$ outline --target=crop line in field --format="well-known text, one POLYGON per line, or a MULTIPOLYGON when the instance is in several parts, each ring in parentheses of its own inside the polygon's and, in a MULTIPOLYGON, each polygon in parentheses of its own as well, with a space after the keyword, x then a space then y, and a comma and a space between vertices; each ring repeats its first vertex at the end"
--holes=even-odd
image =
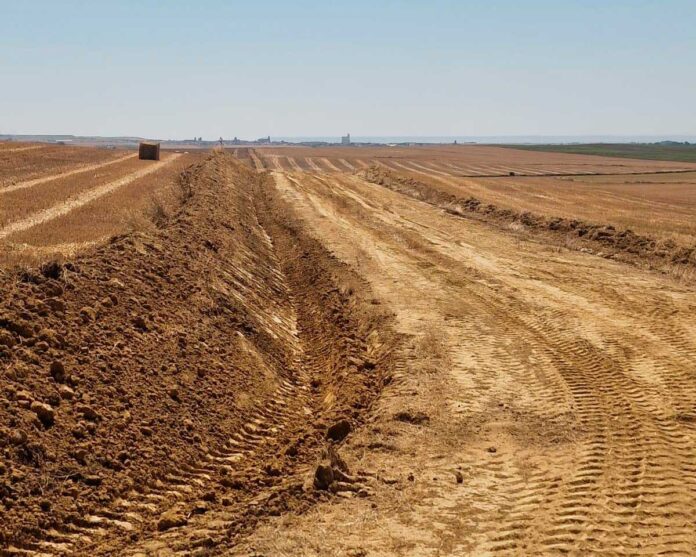
POLYGON ((44 183, 68 177, 73 175, 98 169, 106 166, 115 164, 136 157, 138 153, 129 153, 131 154, 109 161, 87 165, 68 171, 21 182, 2 188, 0 188, 0 194, 6 193, 35 186, 44 183))
POLYGON ((0 238, 4 238, 13 234, 20 232, 62 216, 115 190, 155 171, 172 162, 182 155, 177 153, 162 161, 156 162, 142 169, 138 170, 119 179, 102 185, 87 191, 73 198, 31 215, 26 218, 11 223, 0 229, 0 238))
POLYGON ((319 159, 322 163, 324 163, 326 167, 333 171, 341 173, 343 171, 333 164, 328 158, 323 157, 319 159))

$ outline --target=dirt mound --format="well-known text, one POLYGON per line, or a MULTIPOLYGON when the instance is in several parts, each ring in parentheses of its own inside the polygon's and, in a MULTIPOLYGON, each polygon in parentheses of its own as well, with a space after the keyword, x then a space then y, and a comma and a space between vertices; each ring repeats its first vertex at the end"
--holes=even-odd
POLYGON ((387 319, 368 311, 347 270, 293 224, 263 187, 264 178, 219 152, 182 174, 182 187, 189 193, 181 211, 158 232, 117 237, 93 252, 65 264, 0 274, 0 385, 0 547, 46 552, 78 551, 89 544, 91 554, 108 553, 193 520, 192 516, 239 504, 236 516, 226 515, 225 535, 245 523, 245 503, 271 487, 282 485, 323 446, 327 425, 346 418, 357 424, 380 388, 388 360, 388 343, 379 332, 387 319), (373 359, 376 369, 358 370, 348 358, 373 359))
POLYGON ((630 260, 637 258, 696 268, 696 245, 688 246, 679 245, 671 240, 661 240, 648 236, 637 234, 630 230, 618 230, 612 225, 591 223, 581 220, 558 217, 551 217, 507 209, 484 203, 474 197, 462 198, 438 190, 432 186, 411 178, 402 177, 376 165, 358 173, 368 181, 440 207, 450 213, 458 215, 476 215, 491 221, 507 224, 516 224, 531 230, 548 232, 558 237, 576 240, 576 245, 595 250, 600 250, 606 256, 621 256, 630 260))

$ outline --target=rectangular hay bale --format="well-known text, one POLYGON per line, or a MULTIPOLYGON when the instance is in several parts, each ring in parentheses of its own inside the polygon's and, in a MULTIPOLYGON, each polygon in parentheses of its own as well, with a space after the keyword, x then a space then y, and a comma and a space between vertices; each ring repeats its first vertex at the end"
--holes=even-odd
POLYGON ((139 160, 160 160, 160 143, 154 142, 139 142, 139 160))

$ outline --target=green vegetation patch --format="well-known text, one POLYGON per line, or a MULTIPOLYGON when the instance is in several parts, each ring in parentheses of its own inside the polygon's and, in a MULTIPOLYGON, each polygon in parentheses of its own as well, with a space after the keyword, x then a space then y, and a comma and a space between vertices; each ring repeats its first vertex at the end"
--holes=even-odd
POLYGON ((671 142, 663 142, 648 144, 611 144, 599 143, 595 144, 531 145, 505 145, 505 147, 534 151, 592 155, 650 160, 685 162, 696 162, 696 144, 671 142))

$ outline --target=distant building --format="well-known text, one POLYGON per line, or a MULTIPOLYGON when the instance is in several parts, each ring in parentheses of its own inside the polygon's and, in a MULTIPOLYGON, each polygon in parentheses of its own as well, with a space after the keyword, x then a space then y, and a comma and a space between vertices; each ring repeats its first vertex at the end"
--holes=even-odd
POLYGON ((346 136, 342 136, 341 139, 341 144, 343 145, 347 145, 351 144, 350 134, 349 132, 346 136))
POLYGON ((264 138, 260 138, 256 140, 256 143, 261 144, 269 144, 271 143, 271 139, 269 135, 268 137, 264 138))

